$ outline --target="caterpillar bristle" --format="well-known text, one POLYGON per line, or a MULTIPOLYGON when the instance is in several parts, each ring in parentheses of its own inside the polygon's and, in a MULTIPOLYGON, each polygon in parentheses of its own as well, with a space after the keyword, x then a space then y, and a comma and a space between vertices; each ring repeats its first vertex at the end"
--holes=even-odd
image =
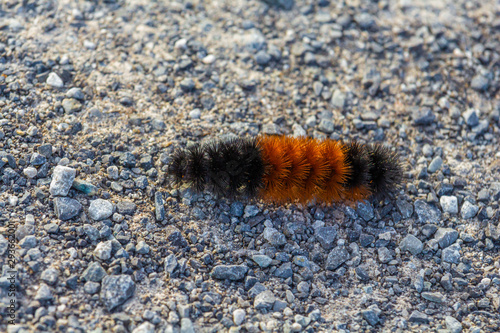
POLYGON ((193 146, 185 150, 174 151, 168 170, 175 184, 187 183, 198 191, 209 190, 218 196, 229 197, 260 197, 265 200, 275 202, 298 201, 304 203, 314 200, 329 203, 337 201, 355 202, 373 197, 378 199, 388 197, 399 187, 402 180, 402 168, 397 155, 381 144, 365 145, 358 142, 344 143, 330 139, 320 140, 303 137, 298 138, 283 136, 261 136, 254 138, 237 138, 224 141, 215 141, 202 146, 193 146))
POLYGON ((168 167, 168 172, 171 176, 172 181, 174 185, 180 185, 184 180, 186 172, 187 165, 186 156, 186 150, 176 149, 173 154, 170 163, 168 167))
POLYGON ((331 140, 326 140, 321 143, 320 147, 323 157, 327 162, 329 173, 322 185, 321 191, 318 196, 320 200, 325 202, 340 201, 342 198, 342 183, 344 183, 349 171, 345 161, 343 150, 339 142, 331 140))
POLYGON ((346 193, 345 197, 352 201, 358 201, 370 196, 371 192, 369 185, 370 179, 371 160, 369 157, 366 147, 357 142, 350 142, 344 146, 345 160, 346 164, 350 166, 350 169, 346 176, 343 186, 346 193))
POLYGON ((198 145, 195 145, 187 149, 186 158, 186 162, 185 181, 190 183, 193 188, 198 192, 202 192, 205 187, 207 173, 207 169, 204 151, 202 147, 198 145))
POLYGON ((398 188, 402 180, 402 167, 396 155, 389 150, 391 149, 379 144, 366 145, 367 152, 370 159, 370 181, 369 186, 375 197, 382 199, 390 195, 394 189, 398 188))
POLYGON ((271 136, 269 137, 261 137, 258 139, 258 143, 262 150, 262 159, 265 166, 265 172, 263 178, 263 188, 261 194, 265 199, 278 202, 284 200, 286 197, 286 192, 284 184, 290 173, 291 172, 292 162, 287 154, 287 145, 284 144, 285 137, 281 136, 271 136))

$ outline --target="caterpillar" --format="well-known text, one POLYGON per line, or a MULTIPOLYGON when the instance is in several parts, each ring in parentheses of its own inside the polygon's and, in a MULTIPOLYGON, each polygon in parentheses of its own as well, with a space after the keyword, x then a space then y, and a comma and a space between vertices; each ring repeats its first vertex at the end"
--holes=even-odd
POLYGON ((402 168, 397 155, 381 144, 362 144, 358 142, 345 143, 329 139, 322 140, 306 137, 274 136, 259 136, 251 138, 235 138, 223 141, 215 141, 202 145, 194 145, 185 149, 179 149, 174 152, 167 170, 174 183, 178 185, 185 183, 198 192, 209 190, 218 196, 259 198, 272 202, 288 202, 295 201, 306 203, 312 201, 328 203, 343 201, 355 202, 372 198, 380 198, 390 197, 400 186, 402 179, 402 168))

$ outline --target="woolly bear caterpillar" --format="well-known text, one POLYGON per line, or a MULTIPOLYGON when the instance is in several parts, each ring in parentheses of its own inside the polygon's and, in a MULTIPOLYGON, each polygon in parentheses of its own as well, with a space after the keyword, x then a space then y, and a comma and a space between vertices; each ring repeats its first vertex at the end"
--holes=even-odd
POLYGON ((274 202, 298 201, 305 203, 313 200, 329 203, 336 201, 354 202, 367 199, 371 197, 382 198, 390 195, 399 187, 402 180, 402 168, 396 154, 380 144, 362 144, 357 142, 345 143, 329 139, 321 140, 306 137, 272 136, 259 136, 255 138, 238 138, 201 145, 196 145, 184 150, 176 150, 168 167, 168 171, 176 184, 186 183, 198 191, 209 190, 219 196, 232 197, 242 196, 255 197, 274 202))

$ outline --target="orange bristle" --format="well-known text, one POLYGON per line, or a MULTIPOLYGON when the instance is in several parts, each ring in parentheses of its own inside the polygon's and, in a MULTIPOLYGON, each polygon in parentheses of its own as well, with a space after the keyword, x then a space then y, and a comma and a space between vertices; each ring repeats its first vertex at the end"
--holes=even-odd
POLYGON ((301 191, 306 179, 308 178, 311 169, 311 165, 308 162, 305 149, 305 140, 297 138, 289 137, 284 143, 287 147, 291 162, 291 170, 289 175, 284 184, 286 200, 294 200, 301 191))
POLYGON ((318 194, 318 199, 325 202, 340 201, 344 195, 342 183, 343 183, 349 171, 349 167, 345 162, 344 152, 343 151, 342 146, 339 142, 332 140, 326 140, 321 143, 320 149, 322 156, 327 162, 329 174, 321 184, 321 190, 318 194))
POLYGON ((328 175, 328 166, 319 149, 321 143, 316 139, 306 138, 302 138, 305 155, 310 168, 308 176, 303 182, 296 196, 300 202, 304 203, 313 200, 320 191, 323 183, 328 175))
POLYGON ((262 151, 262 159, 266 167, 265 173, 263 177, 263 188, 260 195, 265 199, 272 201, 283 201, 286 196, 286 193, 284 183, 291 171, 292 162, 288 153, 288 148, 286 144, 284 144, 286 137, 276 136, 265 136, 257 138, 257 142, 262 151))
POLYGON ((361 185, 361 186, 356 187, 349 190, 345 190, 344 195, 344 199, 347 201, 351 202, 355 202, 367 199, 370 197, 371 193, 370 189, 366 186, 365 185, 361 185))
MULTIPOLYGON (((350 168, 345 163, 342 146, 339 142, 331 140, 320 141, 308 138, 295 138, 283 136, 264 136, 259 138, 258 143, 262 150, 263 159, 268 168, 263 179, 264 187, 261 194, 264 199, 279 202, 297 199, 301 202, 308 202, 315 198, 320 201, 329 202, 342 199, 344 195, 342 184, 350 168)), ((353 197, 359 195, 354 191, 350 191, 353 197)))

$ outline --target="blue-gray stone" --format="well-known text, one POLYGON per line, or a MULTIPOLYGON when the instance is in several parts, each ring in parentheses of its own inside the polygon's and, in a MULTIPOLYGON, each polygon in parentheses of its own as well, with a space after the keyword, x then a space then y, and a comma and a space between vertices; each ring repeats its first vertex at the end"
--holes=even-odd
POLYGON ((294 257, 292 262, 296 265, 300 267, 310 267, 310 263, 307 257, 299 255, 294 257))
POLYGON ((148 180, 146 176, 140 176, 135 179, 135 184, 137 188, 142 189, 146 189, 149 184, 148 180))
POLYGON ((420 200, 416 200, 414 206, 420 223, 431 223, 438 224, 440 221, 441 215, 441 211, 434 206, 429 204, 424 201, 419 199, 420 200))
POLYGON ((73 98, 81 101, 84 100, 85 97, 83 92, 81 88, 75 87, 73 87, 66 92, 66 97, 71 98, 73 98))
POLYGON ((136 249, 136 253, 141 254, 145 254, 149 253, 150 249, 149 245, 144 241, 139 241, 137 244, 136 249))
POLYGON ((236 201, 232 203, 230 207, 230 214, 234 216, 239 217, 243 216, 244 211, 244 207, 243 203, 239 202, 240 201, 236 201))
POLYGON ((387 263, 394 258, 391 252, 388 248, 384 247, 381 247, 377 249, 379 259, 381 263, 387 263))
POLYGON ((370 310, 365 310, 361 312, 361 313, 363 317, 371 326, 375 326, 380 320, 380 319, 376 311, 369 309, 370 310))
POLYGON ((436 117, 432 110, 429 108, 426 107, 422 108, 415 108, 412 113, 412 117, 414 125, 422 125, 424 126, 432 124, 435 121, 436 117))
POLYGON ((35 296, 35 300, 42 301, 40 302, 51 301, 53 298, 53 296, 50 289, 47 285, 42 283, 39 288, 35 296))
POLYGON ((458 244, 454 244, 442 250, 442 254, 441 257, 442 261, 450 263, 459 264, 461 255, 460 254, 460 247, 458 244))
POLYGON ((35 248, 38 242, 35 236, 31 235, 27 235, 29 236, 25 236, 19 243, 19 246, 24 249, 30 249, 35 248))
POLYGON ((478 111, 475 109, 469 109, 462 114, 464 115, 462 115, 467 125, 471 127, 477 126, 479 123, 478 111))
POLYGON ((46 157, 38 153, 34 153, 31 155, 30 164, 34 166, 38 166, 43 164, 46 163, 47 160, 46 157))
POLYGON ((463 327, 460 321, 451 316, 446 316, 445 318, 446 328, 452 333, 461 333, 463 329, 463 327))
POLYGON ((268 268, 272 261, 273 260, 269 257, 270 256, 257 254, 252 256, 252 260, 260 266, 258 267, 264 268, 268 268))
POLYGON ((421 324, 427 324, 430 322, 430 318, 427 315, 416 310, 414 310, 411 314, 408 321, 421 324))
POLYGON ((369 29, 376 25, 375 19, 373 15, 372 15, 367 12, 362 12, 354 16, 354 20, 360 27, 361 28, 365 30, 369 29))
POLYGON ((172 246, 181 247, 186 247, 188 244, 186 240, 183 236, 180 230, 176 227, 172 225, 167 225, 164 229, 165 234, 167 239, 170 243, 172 246))
POLYGON ((343 109, 345 104, 346 96, 343 92, 337 89, 334 92, 330 102, 333 107, 339 109, 343 109))
POLYGON ((84 292, 90 295, 92 295, 98 293, 100 288, 100 284, 96 282, 89 281, 84 284, 84 292))
POLYGON ((164 267, 165 272, 169 273, 167 274, 171 274, 174 272, 178 265, 178 262, 174 254, 171 254, 165 258, 164 267))
POLYGON ((247 205, 245 208, 244 212, 244 216, 242 217, 246 218, 253 217, 257 215, 260 211, 259 207, 258 207, 254 205, 247 205))
POLYGON ((458 212, 458 201, 457 197, 453 196, 441 196, 440 201, 441 206, 444 212, 447 212, 451 214, 457 214, 458 212))
POLYGON ((437 292, 422 292, 421 294, 422 298, 423 298, 429 301, 437 303, 443 303, 445 300, 445 298, 441 293, 437 292))
POLYGON ((410 203, 406 201, 401 199, 397 199, 396 204, 397 207, 403 218, 406 219, 411 217, 413 213, 413 205, 410 203))
POLYGON ((52 155, 52 145, 50 144, 44 144, 40 146, 39 145, 38 149, 37 149, 39 153, 47 158, 50 158, 52 155))
POLYGON ((123 215, 133 215, 136 209, 136 205, 132 201, 128 201, 124 200, 125 201, 119 201, 116 206, 117 208, 118 213, 122 214, 123 215))
POLYGON ((98 199, 91 201, 91 203, 88 212, 90 218, 94 220, 99 221, 109 218, 113 213, 113 205, 110 201, 102 199, 98 199))
POLYGON ((264 66, 268 64, 271 60, 271 55, 262 50, 258 52, 257 53, 255 56, 255 60, 258 65, 264 66))
POLYGON ((408 251, 414 255, 416 255, 422 252, 423 248, 423 243, 416 237, 414 235, 408 234, 401 242, 399 246, 402 251, 408 251))
POLYGON ((131 153, 129 152, 125 152, 121 154, 120 155, 118 160, 121 165, 127 168, 131 168, 135 167, 136 163, 136 157, 131 153))
POLYGON ((440 156, 436 156, 431 162, 428 167, 428 171, 431 173, 434 173, 441 169, 443 162, 442 158, 440 156))
POLYGON ((100 236, 98 230, 93 226, 89 224, 86 224, 83 226, 85 234, 88 236, 91 241, 95 241, 100 238, 98 237, 100 236))
POLYGON ((276 246, 281 246, 285 244, 286 244, 286 238, 284 234, 280 232, 273 228, 267 227, 264 231, 263 236, 271 245, 276 246))
POLYGON ((275 296, 273 294, 270 290, 266 290, 256 296, 254 302, 254 308, 258 310, 270 310, 273 306, 276 300, 275 296))
POLYGON ((485 91, 487 90, 489 86, 489 82, 488 78, 483 75, 479 74, 475 76, 474 76, 471 82, 471 88, 477 91, 485 91))
POLYGON ((59 276, 59 271, 51 266, 43 271, 40 277, 43 281, 50 285, 54 285, 57 281, 59 276))
POLYGON ((77 200, 65 197, 56 197, 53 201, 56 214, 59 219, 64 221, 72 218, 78 215, 82 211, 82 206, 77 200))
POLYGON ((358 202, 356 211, 361 218, 366 221, 369 221, 374 218, 375 214, 374 215, 374 210, 372 204, 368 202, 358 202))
POLYGON ((161 192, 156 192, 155 195, 155 217, 158 222, 160 222, 164 220, 165 218, 165 210, 163 196, 161 192))
POLYGON ((54 196, 66 196, 68 193, 72 185, 75 178, 76 173, 75 169, 64 166, 58 165, 54 169, 50 186, 49 191, 54 196))
POLYGON ((92 262, 83 273, 80 278, 84 281, 88 281, 99 282, 107 275, 106 272, 98 262, 92 262))
POLYGON ((180 86, 183 91, 187 92, 191 91, 195 89, 195 82, 190 78, 185 78, 180 82, 180 86))
POLYGON ((214 267, 211 273, 212 277, 216 279, 236 281, 241 280, 244 278, 248 270, 248 267, 244 265, 219 265, 214 267))
POLYGON ((109 312, 113 310, 127 301, 133 294, 135 290, 135 283, 129 275, 118 275, 114 276, 107 276, 103 279, 102 284, 101 292, 100 296, 109 312))
POLYGON ((334 130, 334 125, 332 121, 328 119, 321 119, 318 129, 322 132, 329 134, 333 132, 334 130))
POLYGON ((318 241, 322 247, 326 250, 331 250, 334 246, 335 240, 337 236, 337 231, 335 227, 331 226, 325 226, 327 227, 323 227, 317 228, 315 230, 315 236, 318 241))
POLYGON ((286 262, 288 263, 284 263, 274 271, 274 275, 277 277, 285 279, 292 277, 293 273, 292 266, 290 262, 286 262))
POLYGON ((478 206, 473 204, 468 201, 464 201, 464 202, 461 209, 461 217, 464 219, 470 219, 477 215, 478 210, 479 212, 479 208, 478 206))
POLYGON ((253 286, 253 287, 249 289, 248 294, 249 297, 254 298, 258 295, 266 290, 267 290, 267 288, 259 282, 256 282, 253 286))
POLYGON ((337 246, 339 247, 334 248, 329 254, 327 258, 325 268, 328 270, 335 270, 341 265, 345 262, 350 259, 350 255, 346 248, 342 246, 337 246))
POLYGON ((457 240, 459 235, 457 231, 451 228, 439 228, 434 235, 434 239, 438 242, 439 246, 443 249, 448 247, 452 244, 457 240))

